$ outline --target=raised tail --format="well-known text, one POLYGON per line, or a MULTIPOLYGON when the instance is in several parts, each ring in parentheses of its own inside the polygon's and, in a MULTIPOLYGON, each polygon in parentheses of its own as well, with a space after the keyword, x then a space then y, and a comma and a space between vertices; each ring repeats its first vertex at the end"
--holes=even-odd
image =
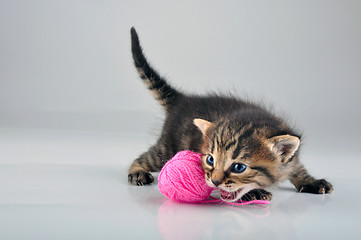
POLYGON ((181 94, 181 93, 176 90, 168 84, 164 78, 163 78, 150 66, 143 53, 142 48, 140 45, 138 36, 136 31, 132 26, 131 31, 131 36, 132 54, 134 61, 135 66, 141 78, 153 95, 163 107, 167 110, 181 94))

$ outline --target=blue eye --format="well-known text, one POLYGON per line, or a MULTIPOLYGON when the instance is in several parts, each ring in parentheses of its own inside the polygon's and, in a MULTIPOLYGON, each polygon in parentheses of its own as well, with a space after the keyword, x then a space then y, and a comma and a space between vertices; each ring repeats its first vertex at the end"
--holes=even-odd
POLYGON ((212 156, 210 155, 208 155, 206 159, 206 163, 211 166, 213 166, 214 162, 214 160, 212 156))
POLYGON ((246 168, 247 167, 243 164, 235 163, 237 164, 234 164, 232 168, 232 172, 239 173, 243 172, 246 168))

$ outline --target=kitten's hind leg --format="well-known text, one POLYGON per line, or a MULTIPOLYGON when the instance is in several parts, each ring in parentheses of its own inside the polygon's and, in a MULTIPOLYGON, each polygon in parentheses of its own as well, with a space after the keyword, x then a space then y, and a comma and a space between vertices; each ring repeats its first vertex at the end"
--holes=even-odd
POLYGON ((134 185, 142 186, 146 184, 150 184, 154 181, 154 177, 152 176, 150 172, 155 172, 160 171, 164 164, 168 159, 164 155, 161 147, 155 145, 146 152, 141 155, 134 161, 130 167, 128 174, 128 182, 134 185))
POLYGON ((247 193, 243 196, 242 196, 241 200, 245 201, 258 200, 266 200, 270 201, 272 198, 272 193, 269 192, 263 189, 254 189, 247 193))
POLYGON ((321 194, 329 193, 333 191, 333 187, 331 183, 330 183, 324 179, 316 179, 310 175, 309 174, 302 164, 299 163, 295 168, 295 170, 289 179, 299 192, 304 192, 308 193, 321 194))

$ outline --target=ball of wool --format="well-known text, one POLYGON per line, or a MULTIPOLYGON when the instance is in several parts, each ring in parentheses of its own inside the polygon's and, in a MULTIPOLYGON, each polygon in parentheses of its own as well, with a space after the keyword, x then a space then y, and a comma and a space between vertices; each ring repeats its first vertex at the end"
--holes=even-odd
POLYGON ((201 165, 202 154, 186 150, 178 153, 170 160, 165 164, 160 173, 158 179, 158 186, 161 193, 173 201, 191 203, 195 203, 200 202, 208 198, 213 190, 213 188, 207 185, 204 175, 204 171, 201 165))

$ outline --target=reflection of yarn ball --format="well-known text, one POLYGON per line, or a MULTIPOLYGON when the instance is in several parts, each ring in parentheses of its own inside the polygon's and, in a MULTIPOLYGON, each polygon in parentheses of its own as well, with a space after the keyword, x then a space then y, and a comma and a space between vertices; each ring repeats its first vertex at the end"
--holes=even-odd
POLYGON ((166 196, 170 199, 174 201, 191 203, 195 203, 203 201, 209 197, 213 189, 212 187, 208 186, 205 180, 204 173, 203 169, 201 165, 201 160, 202 154, 189 151, 183 151, 178 153, 170 160, 165 164, 160 173, 158 179, 158 186, 161 193, 166 196))

